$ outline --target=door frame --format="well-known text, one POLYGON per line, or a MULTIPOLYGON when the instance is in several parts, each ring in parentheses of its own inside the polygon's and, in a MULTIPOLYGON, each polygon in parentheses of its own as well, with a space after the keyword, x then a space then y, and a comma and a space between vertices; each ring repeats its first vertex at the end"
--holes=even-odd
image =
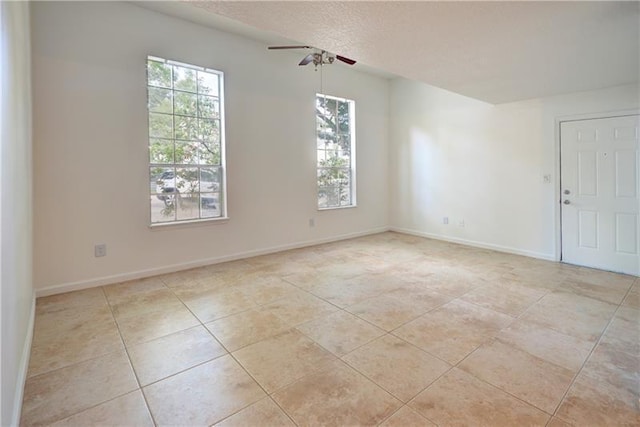
POLYGON ((598 119, 610 118, 640 115, 640 109, 627 109, 623 110, 619 110, 595 113, 589 113, 570 115, 556 116, 554 128, 555 136, 555 171, 557 178, 554 190, 554 207, 555 229, 555 238, 556 242, 555 261, 559 262, 563 262, 562 253, 562 217, 561 213, 562 185, 561 138, 561 124, 565 122, 598 119))

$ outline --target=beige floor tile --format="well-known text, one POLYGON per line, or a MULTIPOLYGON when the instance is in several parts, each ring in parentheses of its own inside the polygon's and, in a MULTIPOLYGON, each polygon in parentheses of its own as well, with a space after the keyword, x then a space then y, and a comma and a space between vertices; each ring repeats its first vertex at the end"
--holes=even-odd
POLYGON ((265 393, 247 373, 235 362, 231 356, 227 355, 188 370, 148 386, 143 389, 156 424, 160 426, 177 425, 194 426, 211 425, 223 419, 245 407, 265 397, 265 393))
POLYGON ((405 283, 396 289, 386 294, 392 296, 402 301, 410 303, 422 309, 426 312, 441 306, 449 302, 455 298, 430 289, 423 283, 405 283))
POLYGON ((241 281, 235 288, 244 294, 254 302, 259 305, 269 304, 270 303, 289 296, 298 291, 298 288, 276 276, 263 276, 258 279, 245 282, 241 281))
POLYGON ((293 326, 327 315, 338 310, 335 306, 324 301, 308 293, 299 291, 292 296, 282 299, 262 307, 267 311, 274 314, 289 324, 293 326))
POLYGON ((449 369, 450 365, 391 335, 387 335, 374 341, 343 357, 343 360, 387 391, 403 402, 407 402, 449 369))
POLYGON ((425 283, 429 289, 436 291, 440 293, 454 297, 459 297, 473 289, 487 284, 488 282, 479 275, 462 268, 445 266, 435 270, 433 274, 429 276, 425 283))
POLYGON ((181 297, 186 306, 195 314, 201 322, 205 323, 227 316, 257 307, 257 305, 244 293, 234 288, 224 289, 224 290, 204 292, 187 299, 181 297))
MULTIPOLYGON (((568 276, 570 280, 610 287, 613 289, 629 289, 636 279, 636 276, 614 273, 602 270, 584 267, 572 268, 568 276)), ((547 268, 549 267, 545 264, 547 268)))
POLYGON ((618 351, 625 352, 631 354, 640 354, 640 341, 639 337, 640 325, 640 310, 638 310, 623 306, 619 308, 611 322, 602 337, 601 342, 614 348, 618 351))
MULTIPOLYGON (((110 315, 74 323, 65 325, 53 323, 47 324, 48 336, 43 332, 42 321, 47 322, 47 316, 49 321, 55 321, 55 316, 50 316, 56 312, 45 315, 38 319, 35 336, 32 344, 28 375, 30 377, 110 353, 124 348, 116 323, 110 315), (60 328, 54 332, 55 325, 60 328)), ((70 309, 64 312, 69 313, 70 309)), ((82 316, 76 319, 81 320, 82 316)))
POLYGON ((232 352, 246 346, 279 334, 288 330, 292 327, 289 323, 272 313, 262 309, 253 309, 216 320, 205 325, 226 348, 232 352))
POLYGON ((25 385, 21 425, 25 426, 49 424, 129 392, 136 390, 138 386, 125 351, 119 351, 104 356, 29 378, 25 385))
POLYGON ((50 296, 37 298, 36 303, 36 314, 39 315, 69 309, 86 308, 95 308, 104 307, 108 304, 101 288, 97 287, 83 290, 54 295, 50 296))
MULTIPOLYGON (((616 348, 606 344, 600 343, 593 352, 580 374, 597 380, 600 382, 605 382, 616 388, 628 391, 629 393, 636 394, 640 399, 640 353, 632 354, 616 350, 616 348)), ((640 339, 640 330, 638 330, 638 336, 640 339)))
POLYGON ((107 324, 114 319, 110 309, 105 301, 105 305, 73 308, 37 314, 35 319, 33 340, 35 344, 44 344, 58 339, 59 335, 65 335, 88 323, 101 324, 107 324))
POLYGON ((372 340, 385 334, 384 331, 364 321, 353 315, 343 311, 339 311, 315 320, 299 325, 297 329, 337 356, 341 356, 363 345, 372 340))
POLYGON ((627 392, 583 375, 579 375, 556 413, 557 417, 576 426, 640 426, 640 409, 638 405, 638 396, 627 392))
POLYGON ((129 346, 149 341, 163 336, 199 325, 200 323, 185 306, 178 309, 174 309, 170 311, 158 311, 146 313, 140 315, 128 317, 117 321, 121 335, 126 345, 129 346))
POLYGON ((221 356, 227 353, 223 347, 218 343, 203 326, 196 327, 165 336, 148 342, 130 347, 128 353, 141 385, 144 386, 202 363, 221 356))
POLYGON ((156 289, 145 292, 141 292, 127 296, 121 296, 113 300, 116 301, 110 304, 115 317, 118 321, 135 316, 139 316, 144 314, 153 312, 178 310, 184 307, 181 301, 176 297, 172 291, 167 288, 156 289))
POLYGON ((547 423, 546 427, 571 427, 571 424, 568 423, 556 417, 552 417, 550 421, 547 423))
POLYGON ((499 283, 497 284, 491 284, 473 289, 462 296, 460 299, 499 312, 513 316, 518 316, 547 293, 546 290, 528 287, 512 282, 508 284, 499 283))
POLYGON ((317 287, 321 288, 332 283, 341 281, 340 278, 318 273, 316 270, 312 272, 299 272, 288 275, 283 279, 287 282, 297 287, 308 291, 312 288, 317 287))
POLYGON ((416 319, 395 330, 393 334, 438 357, 453 365, 456 364, 478 347, 489 340, 503 328, 509 325, 515 319, 510 316, 458 300, 453 301, 416 319))
POLYGON ((534 322, 574 337, 594 342, 601 334, 616 310, 616 306, 605 302, 582 296, 569 292, 555 292, 547 294, 521 316, 522 320, 534 322))
POLYGON ((317 285, 310 286, 308 289, 309 292, 325 300, 338 307, 343 308, 357 303, 369 298, 377 296, 384 292, 386 289, 380 289, 365 282, 360 281, 354 278, 348 279, 337 279, 334 281, 321 283, 317 285))
POLYGON ((291 420, 277 405, 270 397, 266 397, 217 424, 215 426, 224 427, 249 427, 253 426, 270 427, 294 427, 295 425, 291 420))
POLYGON ((333 355, 295 329, 241 349, 232 354, 240 363, 266 391, 270 393, 322 367, 336 359, 333 355))
POLYGON ((152 277, 128 281, 106 286, 103 287, 107 299, 111 305, 113 305, 123 300, 126 300, 135 295, 143 293, 165 289, 167 289, 160 275, 152 277))
POLYGON ((535 356, 570 370, 576 372, 581 368, 593 348, 593 343, 576 338, 539 325, 534 323, 529 323, 525 321, 517 321, 497 334, 497 339, 507 344, 525 351, 535 356))
POLYGON ((138 390, 98 405, 52 424, 52 426, 59 427, 76 427, 99 426, 128 426, 153 427, 154 424, 141 391, 138 390))
POLYGON ((408 301, 399 299, 387 294, 367 299, 357 304, 347 307, 346 310, 371 323, 387 331, 391 331, 408 322, 419 317, 427 311, 421 304, 414 304, 408 301))
POLYGON ((636 283, 630 290, 623 301, 622 306, 632 308, 640 311, 640 284, 636 283))
POLYGON ((437 426, 407 406, 404 406, 396 412, 379 426, 382 427, 426 427, 437 426))
POLYGON ((276 393, 272 397, 291 417, 298 426, 328 425, 374 425, 380 423, 401 406, 401 402, 352 369, 340 362, 335 362, 324 370, 308 375, 276 393))
POLYGON ((621 303, 628 291, 630 286, 622 287, 610 287, 605 284, 598 284, 586 283, 581 281, 571 280, 567 280, 557 289, 564 291, 573 292, 579 295, 584 296, 617 305, 621 303))
POLYGON ((458 369, 454 368, 439 379, 408 404, 419 413, 440 426, 544 426, 549 418, 549 415, 474 377, 458 369))
POLYGON ((482 346, 462 362, 459 367, 469 373, 513 395, 550 414, 554 412, 571 383, 574 373, 571 371, 531 355, 526 352, 495 341, 487 345, 482 346))
POLYGON ((190 284, 200 279, 212 277, 211 271, 205 267, 199 267, 197 268, 180 271, 174 273, 166 274, 161 276, 161 280, 165 283, 165 285, 171 288, 175 288, 190 284))

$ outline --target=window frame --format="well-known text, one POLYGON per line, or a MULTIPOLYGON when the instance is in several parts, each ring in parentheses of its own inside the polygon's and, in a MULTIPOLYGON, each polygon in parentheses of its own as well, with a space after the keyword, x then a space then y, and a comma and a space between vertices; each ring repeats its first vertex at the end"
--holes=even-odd
POLYGON ((147 171, 149 194, 148 204, 149 210, 149 218, 148 222, 150 228, 206 223, 226 222, 228 218, 227 195, 227 182, 225 120, 224 71, 162 58, 147 54, 145 63, 146 77, 147 129, 147 171), (216 95, 209 95, 200 92, 197 86, 195 92, 186 91, 174 88, 173 71, 171 88, 151 85, 149 78, 149 60, 167 65, 180 67, 216 75, 218 80, 217 92, 218 112, 218 124, 220 159, 219 164, 203 164, 198 161, 194 163, 176 163, 175 152, 176 143, 182 141, 187 144, 188 140, 177 139, 175 127, 176 118, 194 118, 198 120, 206 117, 200 116, 200 96, 207 96, 216 97, 216 95), (157 198, 159 193, 151 188, 154 183, 151 177, 151 171, 155 168, 173 169, 173 180, 176 179, 177 170, 190 168, 197 169, 198 184, 201 180, 202 172, 207 169, 218 169, 219 184, 218 191, 212 191, 211 194, 218 193, 219 216, 211 217, 202 217, 202 203, 201 194, 207 194, 198 190, 198 216, 194 218, 178 219, 175 209, 173 219, 165 221, 153 222, 153 198, 157 198), (197 99, 195 117, 183 114, 176 114, 174 101, 171 113, 163 113, 171 117, 172 125, 172 138, 163 138, 151 135, 150 127, 152 114, 150 107, 150 88, 169 89, 173 100, 176 93, 194 94, 197 99), (152 163, 152 140, 163 140, 172 141, 174 147, 172 163, 152 163))
POLYGON ((314 101, 314 107, 317 103, 319 98, 329 99, 349 104, 349 140, 350 144, 349 159, 349 166, 340 168, 336 167, 321 167, 319 163, 320 161, 318 154, 320 150, 318 147, 318 113, 315 114, 316 124, 316 129, 315 131, 316 137, 316 206, 318 211, 355 208, 357 207, 356 152, 356 130, 355 107, 355 100, 320 93, 316 93, 314 101), (344 205, 320 206, 320 185, 318 177, 318 172, 322 169, 348 169, 349 173, 349 184, 350 204, 344 205))

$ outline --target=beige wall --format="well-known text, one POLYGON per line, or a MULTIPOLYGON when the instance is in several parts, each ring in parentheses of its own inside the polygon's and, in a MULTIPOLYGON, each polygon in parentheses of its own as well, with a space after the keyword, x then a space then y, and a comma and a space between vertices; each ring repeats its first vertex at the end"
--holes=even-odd
POLYGON ((311 67, 297 67, 301 54, 267 51, 266 45, 153 12, 125 3, 98 2, 33 3, 33 38, 35 209, 35 285, 40 295, 166 271, 254 253, 384 229, 388 223, 388 81, 338 64, 324 68, 324 92, 356 100, 358 208, 317 212, 315 191, 315 127, 314 100, 320 86, 320 74, 311 67), (225 74, 229 222, 149 229, 145 58, 148 54, 222 70, 225 74), (107 243, 107 257, 94 258, 94 244, 107 243), (315 218, 315 227, 309 227, 309 218, 315 218))
POLYGON ((492 105, 420 83, 400 79, 392 82, 390 108, 391 114, 390 163, 391 193, 391 228, 422 235, 492 248, 552 260, 559 257, 557 242, 559 182, 558 146, 556 139, 556 120, 566 116, 593 113, 604 113, 638 108, 640 104, 638 86, 626 86, 506 104, 492 105), (543 175, 550 175, 551 183, 543 183, 543 175), (443 225, 443 217, 449 217, 449 225, 443 225))
POLYGON ((30 348, 34 298, 32 280, 32 190, 31 129, 31 83, 29 19, 29 2, 0 2, 0 79, 0 119, 1 141, 0 167, 2 200, 0 206, 1 227, 0 274, 0 330, 1 366, 0 371, 1 387, 0 425, 17 425, 30 348))

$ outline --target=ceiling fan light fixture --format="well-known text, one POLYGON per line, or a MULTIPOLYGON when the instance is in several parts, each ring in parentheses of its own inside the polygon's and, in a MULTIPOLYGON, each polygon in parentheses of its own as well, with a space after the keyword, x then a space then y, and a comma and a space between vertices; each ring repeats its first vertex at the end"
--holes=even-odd
POLYGON ((333 64, 336 59, 349 65, 354 65, 356 61, 340 55, 334 55, 324 50, 322 50, 305 45, 293 45, 291 46, 269 46, 268 49, 271 50, 300 49, 314 49, 317 51, 308 55, 297 65, 303 66, 312 62, 315 66, 327 64, 333 64))

